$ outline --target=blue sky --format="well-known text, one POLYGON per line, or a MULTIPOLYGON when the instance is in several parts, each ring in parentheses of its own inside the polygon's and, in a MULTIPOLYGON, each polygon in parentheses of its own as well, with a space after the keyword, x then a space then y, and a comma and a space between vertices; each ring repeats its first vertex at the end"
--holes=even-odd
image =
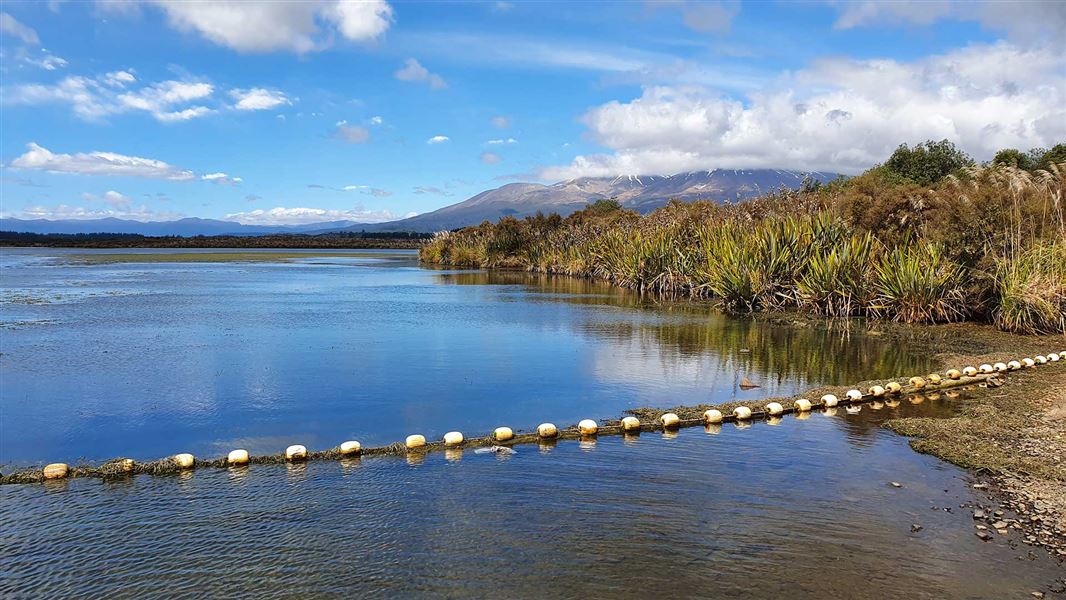
POLYGON ((551 181, 588 175, 661 174, 712 168, 794 168, 855 173, 886 157, 898 143, 949 138, 982 160, 1001 147, 1049 146, 1066 139, 1066 8, 1064 3, 844 2, 477 3, 391 2, 158 2, 5 2, 0 15, 2 215, 29 218, 90 218, 109 216, 147 220, 200 216, 254 223, 301 223, 334 220, 379 221, 432 210, 510 181, 551 181))

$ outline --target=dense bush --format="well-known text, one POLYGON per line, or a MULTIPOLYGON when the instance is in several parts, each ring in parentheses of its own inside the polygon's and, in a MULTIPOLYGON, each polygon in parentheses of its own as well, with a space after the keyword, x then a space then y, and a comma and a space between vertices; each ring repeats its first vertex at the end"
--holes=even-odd
MULTIPOLYGON (((967 319, 989 321, 1006 330, 1025 332, 1066 332, 1066 214, 1063 193, 1066 188, 1066 164, 1052 163, 1045 169, 1028 170, 1016 162, 1004 160, 979 167, 943 143, 926 143, 911 149, 902 146, 887 163, 849 180, 775 193, 740 203, 672 202, 644 217, 608 200, 563 218, 556 215, 503 220, 438 235, 420 251, 426 262, 482 267, 515 267, 535 271, 597 278, 650 293, 712 298, 734 313, 795 308, 829 316, 867 315, 912 323, 946 322, 967 319)), ((1052 150, 1033 153, 1040 160, 1052 150)))

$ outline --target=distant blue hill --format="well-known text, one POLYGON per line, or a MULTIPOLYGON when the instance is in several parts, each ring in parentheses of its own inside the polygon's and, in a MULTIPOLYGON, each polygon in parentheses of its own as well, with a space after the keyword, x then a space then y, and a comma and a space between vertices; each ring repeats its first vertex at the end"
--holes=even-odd
POLYGON ((573 179, 549 185, 533 183, 512 183, 482 192, 464 201, 430 212, 397 221, 370 224, 347 221, 324 222, 297 226, 255 226, 214 219, 187 218, 174 221, 144 222, 111 218, 92 220, 42 220, 0 219, 0 230, 33 233, 130 233, 153 236, 240 235, 260 235, 274 233, 325 233, 337 231, 368 232, 406 231, 424 233, 454 229, 511 216, 521 218, 541 212, 568 215, 600 199, 616 198, 624 207, 643 213, 648 213, 674 199, 688 202, 697 200, 732 201, 753 197, 783 188, 798 189, 807 178, 824 183, 839 177, 837 173, 763 169, 749 170, 716 169, 663 176, 627 176, 573 179))

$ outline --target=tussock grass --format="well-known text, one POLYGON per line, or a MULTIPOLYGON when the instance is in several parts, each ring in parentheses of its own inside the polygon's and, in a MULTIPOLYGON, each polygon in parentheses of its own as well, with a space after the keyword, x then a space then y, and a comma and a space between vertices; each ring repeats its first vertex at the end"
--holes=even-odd
POLYGON ((420 250, 420 258, 427 263, 476 267, 502 267, 599 279, 650 294, 714 299, 731 313, 748 313, 794 309, 831 317, 869 316, 907 323, 935 323, 968 320, 991 322, 1005 330, 1024 333, 1066 332, 1066 202, 1066 166, 1066 162, 1033 172, 1002 164, 966 167, 926 188, 879 167, 850 180, 797 191, 781 191, 741 203, 673 202, 644 217, 605 200, 567 217, 538 215, 521 220, 510 218, 437 235, 420 250))

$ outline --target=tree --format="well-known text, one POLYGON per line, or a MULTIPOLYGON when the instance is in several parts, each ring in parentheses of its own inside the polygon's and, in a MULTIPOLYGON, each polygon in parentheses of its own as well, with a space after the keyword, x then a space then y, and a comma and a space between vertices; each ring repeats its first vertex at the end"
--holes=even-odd
POLYGON ((1047 170, 1052 163, 1056 164, 1066 162, 1066 143, 1061 143, 1056 145, 1049 150, 1043 152, 1041 156, 1035 160, 1034 169, 1040 169, 1047 170))
POLYGON ((970 156, 955 147, 953 143, 945 139, 939 142, 927 141, 910 148, 905 144, 901 144, 893 153, 883 166, 889 171, 924 186, 931 186, 950 174, 964 167, 973 165, 974 161, 970 156))
POLYGON ((1034 163, 1031 153, 1024 153, 1016 149, 1004 149, 997 152, 992 162, 996 165, 1007 165, 1026 170, 1032 170, 1034 163))

